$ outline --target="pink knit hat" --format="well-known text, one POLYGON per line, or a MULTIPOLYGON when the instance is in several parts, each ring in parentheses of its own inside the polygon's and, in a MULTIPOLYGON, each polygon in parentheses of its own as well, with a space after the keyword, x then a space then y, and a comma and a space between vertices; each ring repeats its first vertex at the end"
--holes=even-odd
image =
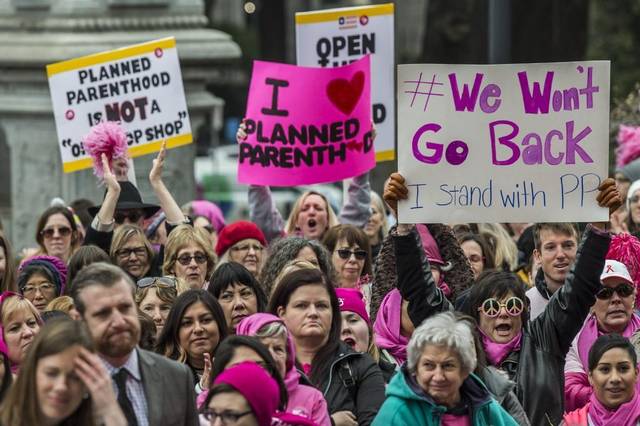
POLYGON ((242 394, 249 404, 258 422, 259 426, 271 426, 272 418, 276 412, 280 401, 280 394, 277 382, 261 367, 257 363, 246 361, 224 370, 215 380, 214 385, 222 383, 228 384, 242 394))
POLYGON ((356 313, 370 325, 371 325, 369 316, 366 309, 362 293, 358 289, 342 288, 336 288, 335 291, 338 299, 340 310, 341 312, 346 311, 356 313))

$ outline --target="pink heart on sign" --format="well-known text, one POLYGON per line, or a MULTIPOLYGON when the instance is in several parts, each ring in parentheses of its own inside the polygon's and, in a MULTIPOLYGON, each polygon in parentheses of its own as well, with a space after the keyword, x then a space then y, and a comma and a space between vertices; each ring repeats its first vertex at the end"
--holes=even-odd
POLYGON ((353 76, 350 81, 340 78, 331 80, 327 86, 327 94, 329 99, 334 106, 347 116, 352 113, 358 103, 363 91, 365 80, 365 76, 363 71, 358 71, 353 76))

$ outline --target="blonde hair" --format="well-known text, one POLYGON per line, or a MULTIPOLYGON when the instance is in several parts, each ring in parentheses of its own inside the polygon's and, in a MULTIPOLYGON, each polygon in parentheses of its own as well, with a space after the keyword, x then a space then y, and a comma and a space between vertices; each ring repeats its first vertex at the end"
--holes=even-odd
POLYGON ((382 225, 380 229, 380 241, 381 243, 389 232, 389 227, 387 217, 385 205, 379 194, 372 190, 370 194, 371 196, 371 203, 375 205, 376 209, 379 211, 382 216, 382 225))
POLYGON ((1 308, 0 321, 3 328, 9 323, 10 317, 19 311, 26 311, 32 314, 40 326, 43 324, 41 316, 33 304, 27 299, 20 295, 17 295, 6 298, 2 303, 1 308))
POLYGON ((175 275, 174 267, 179 251, 192 243, 198 244, 207 257, 207 269, 206 280, 208 281, 214 269, 216 262, 216 256, 211 246, 209 238, 205 230, 201 228, 194 228, 193 226, 184 224, 179 226, 172 230, 167 239, 164 252, 163 275, 175 275))
POLYGON ((306 260, 300 259, 295 259, 286 263, 280 272, 276 277, 270 290, 270 295, 276 289, 283 277, 292 272, 303 269, 320 269, 318 265, 314 265, 314 264, 306 260))
POLYGON ((306 198, 311 195, 316 195, 321 197, 325 203, 328 217, 327 229, 323 233, 334 226, 338 225, 339 223, 337 216, 331 206, 326 197, 318 192, 314 191, 307 191, 300 196, 296 201, 285 225, 285 233, 288 235, 294 235, 296 232, 297 224, 297 220, 302 208, 302 206, 306 198))
POLYGON ((496 268, 500 269, 504 266, 508 267, 508 271, 512 271, 517 268, 518 258, 518 250, 516 245, 511 237, 506 230, 501 224, 489 223, 482 224, 478 224, 478 232, 486 238, 494 250, 495 262, 496 268))
POLYGON ((138 237, 142 242, 147 253, 147 261, 149 266, 151 265, 154 255, 154 251, 143 230, 136 225, 128 224, 123 224, 117 228, 114 232, 109 254, 113 263, 118 265, 117 252, 119 250, 133 237, 138 237))
POLYGON ((46 307, 45 311, 61 311, 67 313, 69 313, 74 307, 73 299, 69 296, 59 296, 50 301, 46 307))

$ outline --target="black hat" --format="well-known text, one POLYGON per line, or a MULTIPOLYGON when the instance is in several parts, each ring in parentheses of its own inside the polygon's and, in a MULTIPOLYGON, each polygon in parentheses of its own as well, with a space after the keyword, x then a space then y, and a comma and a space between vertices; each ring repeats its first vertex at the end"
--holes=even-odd
MULTIPOLYGON (((121 181, 119 182, 121 190, 116 206, 116 210, 137 209, 142 209, 144 212, 145 219, 147 219, 154 215, 160 208, 160 206, 152 204, 143 203, 139 192, 135 186, 129 181, 121 181)), ((88 208, 90 214, 95 217, 101 206, 88 208)))

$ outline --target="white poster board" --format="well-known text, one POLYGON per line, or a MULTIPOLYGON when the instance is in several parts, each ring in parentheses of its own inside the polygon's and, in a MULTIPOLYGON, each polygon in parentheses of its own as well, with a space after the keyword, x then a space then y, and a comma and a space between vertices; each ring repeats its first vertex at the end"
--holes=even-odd
POLYGON ((127 133, 130 157, 135 157, 159 151, 162 141, 166 140, 168 149, 193 142, 175 38, 167 38, 159 40, 48 65, 47 72, 64 172, 67 173, 92 167, 91 158, 83 151, 82 140, 94 125, 104 120, 120 122, 127 133))
POLYGON ((395 158, 394 146, 395 136, 394 73, 394 3, 386 4, 296 13, 296 44, 297 64, 302 66, 323 67, 332 67, 344 65, 356 61, 366 54, 371 54, 371 88, 372 116, 377 132, 375 147, 377 161, 389 161, 395 158))
POLYGON ((528 222, 583 222, 608 220, 608 210, 598 207, 595 199, 598 185, 608 175, 610 64, 607 60, 565 63, 490 65, 399 65, 397 85, 398 109, 398 151, 399 171, 406 178, 410 199, 399 204, 399 221, 403 223, 528 222))

